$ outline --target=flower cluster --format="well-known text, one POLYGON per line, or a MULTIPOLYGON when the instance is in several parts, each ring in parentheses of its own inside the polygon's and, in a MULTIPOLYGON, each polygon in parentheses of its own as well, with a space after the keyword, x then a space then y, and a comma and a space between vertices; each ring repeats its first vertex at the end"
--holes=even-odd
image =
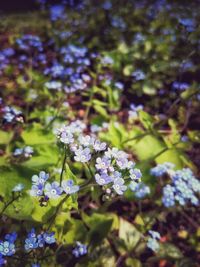
MULTIPOLYGON (((129 155, 123 151, 119 150, 116 148, 107 148, 106 142, 101 142, 93 136, 88 135, 84 135, 85 124, 84 126, 79 120, 77 128, 77 122, 73 122, 66 126, 61 127, 57 132, 57 136, 59 140, 67 146, 74 155, 74 160, 78 162, 87 163, 92 160, 95 161, 95 172, 94 176, 96 183, 103 187, 105 190, 110 189, 110 194, 113 191, 119 195, 122 195, 127 189, 126 180, 132 181, 139 182, 142 175, 139 169, 134 168, 135 163, 128 159, 129 155)), ((138 184, 137 189, 138 197, 141 197, 149 193, 149 188, 142 184, 138 184)))
POLYGON ((174 164, 169 162, 166 162, 162 164, 159 164, 156 166, 152 168, 151 169, 150 171, 151 175, 155 176, 156 177, 162 176, 163 175, 174 168, 175 166, 174 164))
POLYGON ((38 36, 29 34, 27 34, 23 35, 21 38, 17 38, 16 40, 16 43, 20 49, 21 50, 29 51, 31 49, 36 49, 36 50, 41 52, 42 50, 43 52, 43 47, 42 42, 38 36))
POLYGON ((133 181, 132 180, 129 186, 130 189, 134 192, 136 197, 139 198, 143 198, 150 193, 150 188, 142 182, 138 182, 140 183, 133 181))
POLYGON ((72 253, 76 258, 80 258, 79 257, 87 254, 87 245, 80 243, 82 242, 77 241, 76 243, 76 247, 73 249, 72 253))
POLYGON ((166 207, 170 207, 175 205, 175 202, 178 202, 181 206, 185 205, 189 202, 196 206, 200 203, 197 196, 200 192, 200 182, 194 176, 191 170, 187 168, 185 169, 184 169, 172 172, 170 176, 171 176, 171 184, 166 185, 163 189, 163 197, 162 199, 163 203, 166 207))
POLYGON ((163 190, 163 194, 162 201, 165 207, 170 207, 174 206, 177 202, 182 206, 188 204, 186 203, 191 203, 194 205, 198 205, 199 201, 197 196, 200 192, 200 184, 199 180, 196 179, 193 173, 189 168, 185 168, 181 170, 174 171, 173 169, 174 165, 171 163, 165 163, 157 166, 152 169, 151 170, 151 174, 155 175, 157 177, 161 176, 165 174, 169 175, 171 182, 164 187, 163 190))
POLYGON ((159 248, 159 244, 158 239, 159 241, 161 237, 159 233, 155 231, 150 230, 149 232, 150 236, 148 239, 147 246, 147 247, 156 252, 157 252, 159 248))
POLYGON ((41 197, 44 196, 46 200, 51 199, 55 199, 61 196, 62 193, 69 195, 76 193, 79 189, 79 186, 75 185, 73 180, 66 180, 62 181, 61 185, 57 182, 55 181, 51 183, 46 181, 49 179, 49 175, 47 174, 43 171, 42 171, 38 174, 40 175, 33 175, 32 178, 32 187, 30 191, 30 195, 33 196, 41 197))
POLYGON ((2 108, 3 116, 3 120, 5 123, 22 122, 23 122, 22 113, 22 112, 13 107, 7 106, 6 106, 2 108))
POLYGON ((13 153, 14 158, 15 157, 19 157, 30 158, 33 154, 33 148, 29 146, 27 146, 23 148, 16 148, 13 153))
POLYGON ((35 230, 36 229, 32 229, 28 234, 27 238, 25 239, 25 243, 24 247, 26 251, 29 251, 37 248, 41 248, 44 247, 45 244, 50 245, 55 243, 56 242, 55 235, 54 237, 55 233, 53 232, 50 233, 46 232, 42 233, 38 235, 36 235, 35 230))

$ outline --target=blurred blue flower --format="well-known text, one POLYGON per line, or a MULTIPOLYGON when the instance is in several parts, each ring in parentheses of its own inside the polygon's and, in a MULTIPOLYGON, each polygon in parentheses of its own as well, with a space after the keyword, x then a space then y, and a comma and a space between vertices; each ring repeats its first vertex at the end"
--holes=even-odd
POLYGON ((76 243, 76 247, 73 249, 72 254, 77 258, 79 257, 87 254, 87 245, 80 243, 82 242, 77 241, 76 243))
POLYGON ((66 181, 62 181, 62 185, 61 183, 64 192, 67 194, 73 194, 77 192, 78 190, 79 192, 79 187, 78 185, 74 185, 74 181, 72 180, 68 180, 66 181))

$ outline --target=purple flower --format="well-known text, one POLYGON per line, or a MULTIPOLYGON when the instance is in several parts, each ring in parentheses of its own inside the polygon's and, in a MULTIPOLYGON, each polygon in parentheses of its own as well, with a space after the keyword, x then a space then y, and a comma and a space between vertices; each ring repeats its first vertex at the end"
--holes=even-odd
POLYGON ((75 151, 75 155, 74 157, 75 161, 81 162, 83 163, 88 162, 91 158, 90 150, 89 148, 85 148, 83 149, 82 147, 78 147, 80 148, 75 151))
POLYGON ((106 143, 104 142, 101 143, 99 140, 96 140, 93 146, 94 150, 97 151, 104 151, 106 148, 106 143))
POLYGON ((104 173, 98 174, 99 173, 95 174, 95 179, 98 184, 102 186, 107 184, 113 181, 112 177, 107 174, 108 173, 102 172, 104 173))
POLYGON ((72 133, 68 132, 63 132, 62 134, 61 132, 60 141, 63 142, 65 144, 70 144, 74 142, 74 138, 72 133))
POLYGON ((110 159, 109 159, 105 157, 101 158, 100 157, 96 159, 96 163, 95 166, 97 170, 100 170, 105 171, 109 168, 111 163, 110 159))
POLYGON ((142 176, 142 174, 140 170, 138 169, 130 169, 129 173, 130 171, 130 178, 133 180, 139 180, 142 176))

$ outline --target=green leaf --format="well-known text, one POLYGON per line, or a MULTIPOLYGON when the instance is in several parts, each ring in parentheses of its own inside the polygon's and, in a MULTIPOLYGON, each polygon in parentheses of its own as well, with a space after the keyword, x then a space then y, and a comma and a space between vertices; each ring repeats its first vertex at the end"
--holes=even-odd
POLYGON ((94 105, 94 108, 97 112, 98 113, 104 117, 106 119, 110 118, 109 117, 107 112, 106 109, 99 105, 94 105))
POLYGON ((139 118, 141 122, 146 129, 152 129, 154 120, 153 117, 146 112, 142 110, 140 111, 139 112, 139 118))
POLYGON ((13 133, 11 132, 7 132, 0 130, 0 144, 6 145, 7 144, 10 142, 13 136, 13 133))
POLYGON ((89 242, 94 246, 95 246, 101 243, 102 241, 108 234, 111 229, 113 222, 113 218, 107 214, 94 213, 90 217, 83 213, 82 216, 83 221, 87 224, 90 229, 88 236, 89 242))
POLYGON ((183 256, 179 248, 178 248, 174 245, 170 243, 162 243, 161 245, 160 243, 160 248, 158 254, 159 252, 159 256, 164 257, 168 257, 174 259, 181 259, 183 256))
POLYGON ((125 261, 127 267, 142 267, 142 265, 140 261, 136 259, 133 259, 129 257, 129 258, 126 259, 126 263, 125 261))
POLYGON ((22 132, 22 137, 26 145, 30 145, 30 146, 34 145, 55 143, 56 141, 55 135, 51 132, 44 130, 41 126, 41 125, 35 123, 34 125, 22 132))
POLYGON ((119 236, 123 241, 125 245, 128 250, 129 251, 133 250, 138 243, 141 237, 141 235, 139 231, 138 231, 134 225, 125 220, 121 218, 120 219, 119 236))
POLYGON ((137 140, 136 140, 128 142, 128 146, 129 144, 132 148, 134 152, 140 160, 145 160, 154 158, 157 155, 163 151, 166 147, 164 143, 154 136, 152 135, 147 135, 137 140))

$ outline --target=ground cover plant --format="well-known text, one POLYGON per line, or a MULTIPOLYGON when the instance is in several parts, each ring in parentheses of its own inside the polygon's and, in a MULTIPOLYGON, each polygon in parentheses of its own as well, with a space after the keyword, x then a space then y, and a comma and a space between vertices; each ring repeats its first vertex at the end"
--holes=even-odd
POLYGON ((56 1, 40 0, 31 2, 35 9, 21 13, 1 13, 0 28, 0 214, 1 225, 0 232, 0 266, 38 266, 141 267, 200 267, 200 220, 199 207, 200 185, 199 174, 200 156, 200 134, 199 130, 200 116, 200 79, 199 27, 200 15, 198 1, 185 2, 164 0, 146 1, 86 1, 56 1))

